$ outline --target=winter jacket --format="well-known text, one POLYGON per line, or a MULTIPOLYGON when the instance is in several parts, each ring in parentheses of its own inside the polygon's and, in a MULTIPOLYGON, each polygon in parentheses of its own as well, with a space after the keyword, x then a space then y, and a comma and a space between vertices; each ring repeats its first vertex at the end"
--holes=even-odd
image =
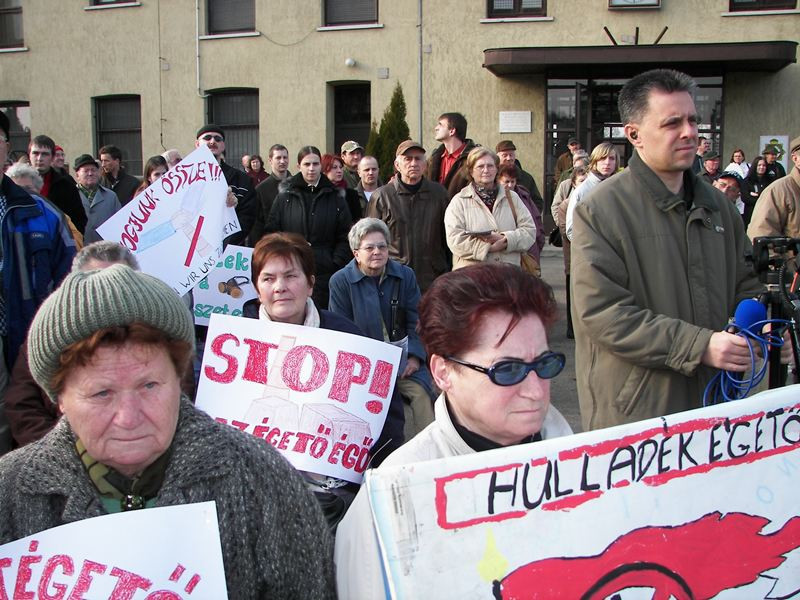
POLYGON ((761 194, 755 206, 751 221, 747 231, 750 240, 763 236, 783 236, 795 238, 800 237, 800 169, 794 167, 787 177, 783 177, 770 184, 761 194))
MULTIPOLYGON (((270 174, 265 180, 256 186, 255 217, 253 226, 250 233, 250 241, 253 246, 265 233, 264 229, 268 220, 270 211, 274 201, 279 192, 279 185, 283 180, 277 178, 274 174, 270 174)), ((291 177, 290 173, 287 177, 291 177)))
POLYGON ((63 214, 48 202, 38 197, 31 196, 3 174, 0 189, 7 201, 7 212, 0 226, 0 242, 3 254, 2 275, 2 292, 5 302, 8 330, 4 342, 6 367, 13 367, 20 346, 26 337, 28 328, 36 311, 41 303, 69 272, 76 248, 63 214))
POLYGON ((517 184, 523 186, 529 193, 532 201, 541 215, 544 210, 544 202, 533 176, 522 168, 519 160, 515 160, 515 164, 518 173, 517 184))
POLYGON ((314 288, 313 299, 318 308, 326 308, 328 304, 328 282, 332 274, 344 266, 352 256, 347 237, 353 221, 344 197, 325 176, 321 175, 316 189, 312 192, 300 172, 279 184, 279 196, 274 201, 264 233, 280 231, 293 232, 302 235, 310 244, 314 253, 316 282, 314 288))
MULTIPOLYGON (((381 555, 374 527, 367 490, 363 486, 336 532, 335 557, 337 588, 339 598, 366 599, 385 598, 381 555)), ((382 466, 396 466, 476 453, 459 435, 454 425, 443 394, 437 399, 434 407, 435 421, 388 458, 382 466)), ((548 439, 571 435, 571 428, 559 411, 551 403, 540 432, 543 439, 548 439)))
POLYGON ((97 191, 90 202, 82 189, 78 188, 83 206, 88 219, 83 238, 84 244, 89 244, 103 239, 97 232, 97 228, 116 213, 122 207, 116 195, 112 190, 99 184, 97 191))
MULTIPOLYGON (((465 139, 466 145, 454 163, 443 183, 447 191, 450 198, 457 194, 468 182, 466 174, 462 168, 470 151, 474 149, 477 145, 472 139, 465 139)), ((444 144, 441 144, 437 149, 433 151, 428 162, 426 177, 433 182, 439 182, 441 170, 441 162, 445 149, 444 144)))
MULTIPOLYGON (((183 399, 164 481, 155 499, 155 506, 170 506, 215 500, 228 597, 240 599, 282 598, 334 598, 333 566, 331 560, 331 539, 317 503, 306 489, 300 476, 270 445, 259 439, 218 423, 183 399)), ((56 526, 106 514, 101 499, 75 449, 75 436, 64 417, 53 430, 42 439, 4 456, 0 463, 0 545, 56 526)))
POLYGON ((410 378, 423 386, 433 399, 433 386, 430 373, 427 366, 427 356, 416 329, 418 321, 417 307, 420 299, 420 293, 413 270, 395 261, 388 260, 384 276, 377 286, 374 278, 363 274, 354 258, 342 269, 333 275, 330 281, 330 310, 355 322, 367 337, 381 341, 385 341, 384 332, 392 329, 392 302, 397 289, 397 321, 400 326, 401 335, 408 335, 408 354, 419 359, 421 366, 410 378))
POLYGON ((540 259, 541 251, 545 243, 544 229, 541 211, 535 201, 526 187, 519 183, 517 183, 515 190, 523 204, 529 211, 533 220, 536 229, 535 242, 528 250, 528 254, 536 260, 539 265, 540 259))
POLYGON ((536 240, 536 229, 530 212, 522 202, 516 192, 510 192, 510 196, 515 208, 517 217, 516 222, 509 205, 504 187, 498 183, 498 193, 491 212, 479 197, 470 183, 462 189, 451 201, 446 211, 444 219, 448 245, 453 254, 453 269, 459 268, 482 262, 506 262, 519 266, 522 253, 526 253, 536 240), (503 252, 489 252, 490 244, 471 233, 488 231, 505 234, 508 246, 503 252))
POLYGON ((574 212, 575 208, 588 196, 589 192, 597 186, 602 180, 595 172, 590 171, 585 180, 571 191, 568 198, 565 216, 565 231, 568 239, 572 242, 574 212))
POLYGON ((399 177, 395 177, 392 181, 374 191, 367 207, 367 217, 379 218, 386 223, 393 238, 389 249, 391 258, 412 268, 416 275, 419 288, 424 293, 436 277, 450 269, 450 262, 444 225, 444 215, 450 198, 443 186, 424 177, 418 191, 413 194, 399 182, 399 177))
POLYGON ((220 160, 220 166, 228 185, 238 200, 235 210, 241 226, 241 231, 230 235, 224 240, 224 244, 245 245, 249 234, 255 222, 257 203, 255 191, 249 176, 245 173, 220 160))
POLYGON ((576 375, 584 430, 631 422, 700 407, 705 386, 717 371, 700 363, 713 332, 723 330, 739 301, 759 294, 763 289, 745 258, 752 251, 735 205, 688 170, 684 172, 683 192, 692 202, 689 210, 683 196, 673 194, 636 153, 626 170, 599 184, 575 210, 571 268, 572 313, 576 342, 576 375))
POLYGON ((141 183, 139 179, 127 173, 124 168, 120 168, 117 179, 113 180, 105 174, 102 175, 100 182, 101 185, 111 190, 116 194, 121 206, 127 204, 134 196, 141 183))
POLYGON ((50 201, 54 206, 68 216, 81 234, 83 234, 85 230, 87 222, 87 216, 80 198, 75 181, 68 175, 62 175, 59 171, 52 169, 52 179, 46 199, 50 201))

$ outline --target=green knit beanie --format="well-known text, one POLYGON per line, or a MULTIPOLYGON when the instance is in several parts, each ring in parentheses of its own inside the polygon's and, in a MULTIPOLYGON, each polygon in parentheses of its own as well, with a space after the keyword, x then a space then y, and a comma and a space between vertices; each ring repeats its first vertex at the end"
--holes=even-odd
POLYGON ((194 329, 190 312, 175 291, 157 278, 134 270, 124 264, 117 264, 101 270, 77 271, 67 276, 59 288, 43 302, 33 320, 28 335, 28 354, 31 373, 39 386, 56 402, 56 394, 50 387, 50 381, 59 368, 61 353, 69 346, 87 338, 97 331, 109 327, 123 326, 138 322, 152 326, 166 333, 168 337, 194 343, 194 329))

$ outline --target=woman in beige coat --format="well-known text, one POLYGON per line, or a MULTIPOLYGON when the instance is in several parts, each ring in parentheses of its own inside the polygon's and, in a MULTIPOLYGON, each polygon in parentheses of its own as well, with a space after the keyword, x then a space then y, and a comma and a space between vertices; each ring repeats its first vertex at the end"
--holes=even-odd
POLYGON ((488 148, 478 147, 470 151, 464 166, 469 182, 451 201, 445 213, 444 219, 448 245, 453 254, 453 270, 482 262, 505 262, 520 266, 521 256, 535 241, 536 229, 531 215, 516 193, 505 188, 496 181, 499 164, 498 156, 488 148))

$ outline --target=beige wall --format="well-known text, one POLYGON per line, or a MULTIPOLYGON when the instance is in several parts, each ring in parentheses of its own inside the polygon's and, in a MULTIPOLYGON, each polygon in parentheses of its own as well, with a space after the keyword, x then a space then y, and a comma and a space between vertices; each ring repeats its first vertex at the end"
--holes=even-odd
MULTIPOLYGON (((193 147, 194 131, 204 121, 205 105, 196 82, 195 0, 142 0, 138 7, 86 11, 89 0, 25 0, 23 13, 26 53, 0 53, 0 100, 28 100, 31 105, 33 134, 48 133, 64 146, 70 159, 93 148, 92 96, 135 93, 141 96, 143 157, 174 146, 185 152, 193 147)), ((544 77, 498 78, 482 67, 485 48, 525 46, 609 45, 602 26, 606 25, 618 40, 640 28, 640 43, 651 43, 666 25, 670 28, 661 43, 690 43, 755 40, 797 40, 800 29, 800 15, 722 17, 729 0, 694 0, 687 16, 686 3, 666 0, 662 9, 653 11, 608 11, 605 0, 551 0, 550 21, 480 24, 485 15, 486 0, 464 0, 456 3, 423 0, 423 43, 431 48, 423 56, 423 144, 434 149, 432 128, 440 112, 461 111, 469 120, 468 136, 488 146, 507 136, 515 139, 522 162, 542 186, 546 83, 544 77), (531 110, 533 127, 531 134, 501 135, 498 131, 498 112, 502 110, 531 110)), ((259 88, 261 152, 277 141, 288 145, 291 156, 300 145, 311 143, 329 149, 333 138, 329 82, 358 80, 371 82, 373 120, 379 121, 397 82, 403 85, 412 137, 419 131, 418 36, 418 1, 379 2, 381 29, 317 31, 321 17, 321 0, 256 1, 257 37, 200 40, 200 92, 231 87, 259 88), (389 68, 389 79, 377 79, 378 68, 389 68), (354 58, 356 67, 345 67, 345 58, 354 58)), ((800 113, 789 99, 800 87, 800 67, 792 64, 777 74, 744 73, 727 76, 725 90, 725 154, 740 144, 750 157, 759 134, 783 130, 792 135, 800 133, 800 113)), ((204 0, 200 0, 201 29, 204 25, 204 0)))

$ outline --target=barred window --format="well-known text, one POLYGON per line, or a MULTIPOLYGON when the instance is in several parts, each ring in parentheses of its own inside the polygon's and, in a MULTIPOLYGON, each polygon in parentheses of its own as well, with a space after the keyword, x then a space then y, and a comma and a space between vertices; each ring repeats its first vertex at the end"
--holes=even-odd
POLYGON ((119 147, 122 153, 122 161, 128 173, 137 176, 141 176, 143 167, 142 160, 141 119, 140 96, 136 95, 129 96, 114 96, 94 98, 95 118, 95 156, 100 148, 106 145, 113 145, 119 147))

